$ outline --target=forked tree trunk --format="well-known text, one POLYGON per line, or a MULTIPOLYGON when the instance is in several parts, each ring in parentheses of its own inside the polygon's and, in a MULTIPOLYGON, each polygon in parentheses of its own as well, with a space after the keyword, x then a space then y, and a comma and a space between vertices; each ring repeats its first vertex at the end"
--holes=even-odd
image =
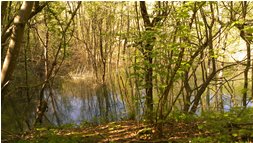
POLYGON ((23 38, 25 26, 29 17, 31 13, 34 2, 26 2, 28 1, 24 2, 23 3, 19 12, 17 16, 15 17, 12 32, 10 39, 8 50, 6 56, 4 60, 3 66, 1 72, 1 88, 3 89, 4 86, 7 85, 15 68, 19 53, 23 38))
MULTIPOLYGON (((153 103, 153 69, 151 65, 152 65, 153 61, 152 54, 153 48, 152 43, 155 39, 154 40, 153 37, 148 37, 148 39, 146 39, 147 42, 148 43, 143 46, 145 52, 143 52, 144 57, 145 57, 144 59, 148 64, 145 65, 145 78, 146 102, 146 117, 148 120, 152 122, 153 103), (152 38, 153 40, 152 42, 152 38)), ((143 20, 146 31, 152 31, 151 27, 153 27, 149 18, 149 15, 148 15, 145 2, 141 1, 143 2, 140 2, 140 7, 143 20)))

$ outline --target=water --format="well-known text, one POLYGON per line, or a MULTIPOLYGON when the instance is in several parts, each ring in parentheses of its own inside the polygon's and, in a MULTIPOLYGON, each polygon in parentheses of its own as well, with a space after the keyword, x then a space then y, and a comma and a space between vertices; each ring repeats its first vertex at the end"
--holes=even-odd
MULTIPOLYGON (((45 113, 46 117, 43 121, 43 126, 51 125, 74 124, 80 125, 80 124, 89 122, 90 123, 98 124, 113 121, 117 121, 127 119, 132 117, 131 113, 135 112, 134 115, 135 119, 139 119, 142 117, 144 105, 144 98, 139 99, 138 102, 131 101, 131 97, 127 97, 127 95, 121 95, 125 92, 120 92, 118 86, 111 84, 107 85, 95 84, 95 82, 87 80, 72 80, 61 80, 57 87, 52 88, 52 90, 46 89, 44 93, 47 102, 49 107, 47 112, 45 113), (54 100, 52 103, 52 98, 54 100), (53 102, 54 104, 54 108, 53 107, 53 102)), ((29 89, 29 93, 32 98, 30 102, 28 102, 25 89, 20 89, 15 92, 9 96, 5 96, 4 105, 2 101, 2 129, 14 132, 25 131, 34 124, 36 107, 37 107, 38 103, 40 89, 39 88, 35 89, 29 89)), ((230 95, 223 95, 224 106, 224 110, 228 111, 234 106, 238 106, 241 99, 236 99, 238 104, 233 106, 230 95)), ((248 107, 252 107, 253 103, 249 101, 248 107)), ((143 97, 146 95, 144 93, 140 95, 143 97)), ((214 98, 212 98, 211 102, 214 102, 214 98)))
MULTIPOLYGON (((81 83, 78 88, 78 84, 75 88, 75 90, 67 89, 71 92, 66 92, 57 90, 53 90, 53 95, 56 102, 57 112, 59 116, 60 120, 60 124, 66 124, 71 123, 80 124, 83 122, 92 122, 98 124, 102 122, 115 121, 120 120, 127 117, 126 108, 122 98, 119 94, 112 91, 108 90, 106 86, 99 86, 94 90, 88 89, 84 90, 81 83), (76 90, 77 89, 81 91, 76 90)), ((54 114, 52 102, 49 97, 49 111, 45 114, 53 124, 57 124, 57 120, 55 119, 54 114)), ((48 97, 50 93, 46 92, 46 97, 48 97)))
MULTIPOLYGON (((99 85, 89 81, 85 80, 76 81, 74 80, 63 80, 58 86, 57 88, 53 88, 52 90, 46 89, 44 93, 45 100, 48 102, 48 110, 45 114, 45 118, 43 120, 43 126, 51 125, 74 124, 80 125, 80 124, 89 122, 90 123, 98 124, 113 121, 117 121, 122 120, 128 118, 129 111, 124 98, 121 94, 120 96, 118 89, 113 87, 112 85, 99 85), (53 109, 53 102, 55 104, 53 109), (56 110, 56 114, 54 110, 54 109, 56 110)), ((13 132, 16 132, 28 130, 29 127, 32 127, 35 121, 35 114, 36 108, 38 104, 39 94, 40 90, 39 89, 30 90, 30 95, 32 95, 32 100, 28 103, 25 90, 21 89, 17 91, 10 96, 6 96, 4 103, 2 106, 2 129, 13 132)))

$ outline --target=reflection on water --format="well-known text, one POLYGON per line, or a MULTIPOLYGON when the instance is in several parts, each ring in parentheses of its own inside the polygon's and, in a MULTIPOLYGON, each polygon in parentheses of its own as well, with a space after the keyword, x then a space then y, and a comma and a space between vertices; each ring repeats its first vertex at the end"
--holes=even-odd
MULTIPOLYGON (((50 123, 54 125, 61 124, 65 124, 69 123, 80 124, 83 122, 91 122, 97 124, 106 122, 119 120, 127 118, 132 118, 132 113, 135 119, 140 119, 143 113, 144 103, 144 98, 136 99, 132 102, 127 96, 127 94, 123 96, 124 92, 120 92, 113 84, 107 85, 97 85, 91 82, 86 80, 78 81, 68 80, 70 81, 61 81, 61 83, 58 87, 51 90, 53 94, 49 94, 49 89, 45 90, 44 94, 49 106, 48 111, 44 120, 44 124, 48 124, 50 123), (55 103, 55 106, 52 106, 52 103, 55 103), (53 98, 55 102, 51 102, 53 98), (55 114, 54 109, 55 109, 57 114, 55 114), (58 117, 58 121, 56 117, 58 117)), ((35 117, 35 111, 37 104, 38 106, 39 89, 34 89, 30 90, 30 94, 32 99, 29 103, 27 100, 26 93, 24 89, 18 90, 10 96, 6 96, 4 103, 2 105, 2 129, 9 131, 22 131, 26 130, 33 125, 35 117)), ((227 111, 234 107, 240 105, 241 101, 239 97, 233 101, 229 95, 224 95, 223 98, 224 110, 227 111)), ((249 102, 248 107, 252 107, 252 102, 249 102)), ((214 103, 214 98, 212 98, 210 103, 214 103)), ((141 96, 141 98, 145 96, 144 92, 141 96)), ((201 110, 198 110, 199 114, 201 113, 201 110)))
MULTIPOLYGON (((90 82, 86 81, 63 81, 58 87, 51 90, 53 94, 49 94, 50 89, 46 89, 44 93, 46 101, 48 102, 48 109, 43 120, 43 125, 53 124, 53 125, 70 123, 79 124, 87 122, 91 122, 97 124, 111 121, 115 121, 127 118, 128 110, 125 103, 122 95, 120 95, 118 91, 111 86, 109 87, 105 85, 95 85, 90 82), (52 98, 54 101, 54 107, 53 109, 52 98), (55 115, 54 109, 57 111, 55 115), (57 122, 57 116, 59 120, 57 122)), ((24 131, 33 126, 35 118, 36 107, 38 104, 40 89, 30 90, 31 100, 29 103, 27 100, 26 93, 24 89, 20 89, 14 93, 10 96, 6 96, 4 103, 2 106, 2 129, 9 131, 15 132, 24 131)))
MULTIPOLYGON (((65 88, 60 90, 55 90, 53 95, 55 99, 58 113, 60 118, 61 124, 72 123, 80 124, 81 122, 86 121, 90 122, 97 123, 112 121, 119 120, 128 116, 126 114, 126 109, 123 101, 120 95, 110 90, 104 85, 99 86, 94 89, 88 88, 82 83, 77 84, 75 83, 67 83, 72 85, 65 86, 65 88)), ((53 113, 53 109, 52 104, 49 104, 49 110, 46 115, 48 116, 49 120, 56 124, 56 120, 53 113)))

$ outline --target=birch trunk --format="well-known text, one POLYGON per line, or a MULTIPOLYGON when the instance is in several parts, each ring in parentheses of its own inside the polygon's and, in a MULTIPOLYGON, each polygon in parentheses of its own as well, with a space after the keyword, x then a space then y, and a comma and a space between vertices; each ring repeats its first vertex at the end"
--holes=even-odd
POLYGON ((23 3, 20 10, 18 14, 15 18, 9 45, 8 50, 6 56, 4 60, 3 66, 1 72, 1 88, 3 89, 4 86, 7 85, 11 78, 11 76, 15 68, 16 64, 18 58, 21 45, 23 38, 25 26, 29 17, 31 13, 34 2, 23 2, 23 3))

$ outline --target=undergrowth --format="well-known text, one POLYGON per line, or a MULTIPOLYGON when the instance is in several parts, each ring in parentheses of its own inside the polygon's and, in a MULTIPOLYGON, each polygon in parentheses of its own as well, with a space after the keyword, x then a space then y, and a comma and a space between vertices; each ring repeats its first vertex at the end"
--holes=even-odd
POLYGON ((184 114, 177 112, 172 113, 170 119, 167 124, 164 124, 164 138, 158 138, 156 137, 152 126, 140 122, 129 120, 130 121, 113 122, 97 126, 90 124, 85 121, 81 125, 69 124, 63 125, 59 127, 39 127, 29 132, 21 134, 5 142, 11 142, 26 143, 31 142, 38 143, 36 142, 49 143, 59 143, 68 142, 72 143, 85 142, 188 142, 195 143, 218 142, 253 142, 253 108, 242 109, 240 108, 233 108, 231 111, 222 113, 220 112, 204 112, 200 116, 184 114), (144 132, 148 129, 149 132, 144 132))

